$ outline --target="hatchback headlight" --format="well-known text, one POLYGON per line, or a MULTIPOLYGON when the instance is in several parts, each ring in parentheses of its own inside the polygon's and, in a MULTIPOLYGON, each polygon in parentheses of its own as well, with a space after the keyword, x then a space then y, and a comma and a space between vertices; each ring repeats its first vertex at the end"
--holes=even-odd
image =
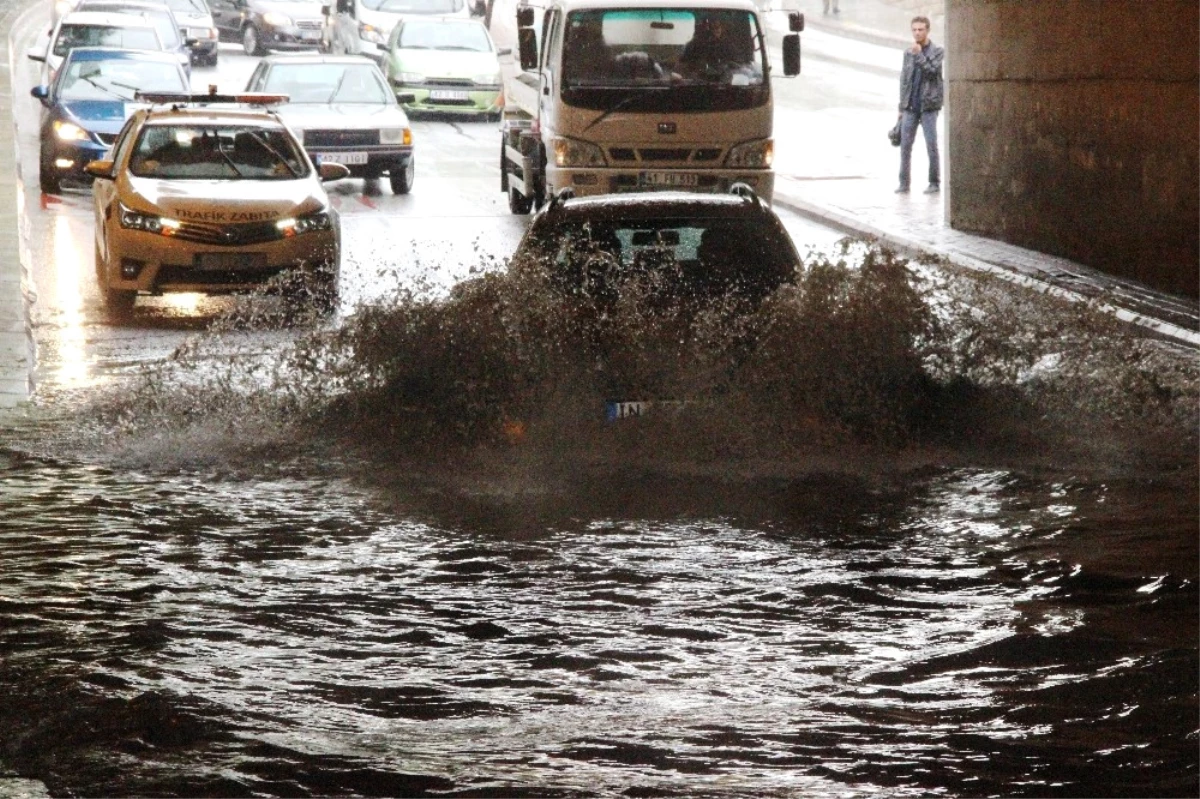
POLYGON ((89 134, 79 126, 73 123, 59 120, 53 123, 54 132, 58 139, 65 141, 85 141, 90 139, 89 134))
POLYGON ((380 144, 394 144, 409 145, 413 142, 410 128, 384 128, 379 130, 380 144))
POLYGON ((333 226, 332 216, 326 210, 302 216, 283 219, 276 222, 276 227, 284 237, 300 235, 310 232, 331 230, 333 226))
POLYGON ((771 168, 773 161, 773 139, 761 139, 742 143, 731 148, 726 160, 726 166, 730 168, 771 168))
POLYGON ((606 166, 606 161, 600 147, 590 142, 563 137, 557 137, 552 140, 554 155, 555 165, 559 167, 587 167, 606 166))
POLYGON ((412 72, 400 72, 398 76, 398 80, 403 83, 424 83, 426 79, 424 74, 412 72))
POLYGON ((123 203, 119 203, 119 223, 122 228, 169 236, 174 235, 180 226, 180 222, 172 218, 138 212, 128 208, 123 203))
POLYGON ((267 25, 278 28, 285 28, 293 26, 293 20, 286 15, 278 12, 269 11, 263 14, 263 20, 267 25))
POLYGON ((499 71, 487 73, 474 76, 472 79, 473 84, 480 86, 497 87, 501 84, 501 77, 499 71))

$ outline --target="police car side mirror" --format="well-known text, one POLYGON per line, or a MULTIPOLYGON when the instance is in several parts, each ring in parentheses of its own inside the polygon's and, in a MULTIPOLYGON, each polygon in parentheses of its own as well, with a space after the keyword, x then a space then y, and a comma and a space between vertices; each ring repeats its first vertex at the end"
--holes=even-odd
POLYGON ((84 168, 87 173, 95 178, 106 179, 113 179, 113 174, 114 162, 111 160, 96 160, 88 163, 84 168))
POLYGON ((345 165, 331 162, 319 164, 318 169, 319 175, 322 182, 338 180, 346 178, 350 176, 350 170, 345 165))
POLYGON ((800 74, 801 54, 800 38, 798 34, 790 34, 783 37, 783 52, 784 76, 795 76, 800 74))
POLYGON ((49 105, 49 92, 48 87, 39 85, 32 88, 30 91, 31 96, 39 100, 44 105, 49 105))

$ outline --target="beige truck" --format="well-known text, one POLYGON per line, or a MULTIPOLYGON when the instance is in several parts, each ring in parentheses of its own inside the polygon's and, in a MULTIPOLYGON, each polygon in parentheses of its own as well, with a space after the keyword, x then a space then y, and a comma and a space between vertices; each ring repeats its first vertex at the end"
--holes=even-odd
MULTIPOLYGON (((547 0, 539 5, 522 5, 517 10, 517 54, 505 74, 505 107, 501 125, 501 185, 513 213, 526 214, 562 189, 571 188, 576 196, 660 190, 727 192, 734 183, 745 183, 769 203, 773 193, 773 100, 765 21, 755 0, 547 0)), ((799 74, 802 14, 788 14, 790 32, 783 37, 783 75, 799 74)))

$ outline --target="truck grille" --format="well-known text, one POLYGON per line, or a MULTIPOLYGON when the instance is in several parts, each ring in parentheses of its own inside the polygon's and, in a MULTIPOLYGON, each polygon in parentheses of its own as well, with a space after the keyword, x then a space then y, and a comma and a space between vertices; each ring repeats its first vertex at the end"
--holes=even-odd
POLYGON ((722 151, 718 148, 704 148, 700 149, 680 148, 645 148, 613 147, 608 150, 610 159, 614 162, 650 163, 661 164, 667 163, 684 164, 701 162, 705 163, 717 161, 722 157, 722 151))
POLYGON ((363 130, 310 129, 304 131, 304 144, 306 148, 336 147, 352 147, 373 146, 379 144, 379 129, 363 130))

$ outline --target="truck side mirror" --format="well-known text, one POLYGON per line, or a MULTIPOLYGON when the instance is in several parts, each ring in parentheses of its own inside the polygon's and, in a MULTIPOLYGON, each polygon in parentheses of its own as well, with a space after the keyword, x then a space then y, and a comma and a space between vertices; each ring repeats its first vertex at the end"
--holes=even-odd
POLYGON ((521 68, 525 71, 536 70, 538 63, 537 40, 536 32, 533 28, 523 27, 518 30, 519 49, 521 68))
POLYGON ((797 34, 790 34, 783 37, 783 55, 784 75, 789 77, 799 75, 801 64, 801 51, 800 36, 797 34))
POLYGON ((804 15, 800 12, 792 11, 794 12, 789 12, 788 18, 789 26, 789 32, 798 33, 804 31, 804 15))
POLYGON ((533 26, 534 22, 534 11, 532 7, 526 6, 520 6, 517 11, 517 24, 519 28, 524 28, 533 26))
POLYGON ((324 17, 328 17, 330 14, 331 7, 327 4, 321 5, 321 15, 324 17))

